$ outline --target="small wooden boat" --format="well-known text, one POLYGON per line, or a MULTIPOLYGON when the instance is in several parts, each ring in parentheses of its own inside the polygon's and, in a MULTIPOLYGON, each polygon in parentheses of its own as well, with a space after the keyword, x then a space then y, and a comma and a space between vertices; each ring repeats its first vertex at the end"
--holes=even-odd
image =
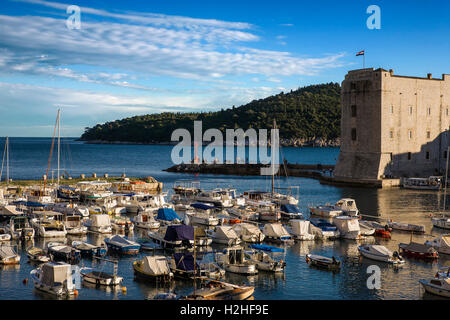
POLYGON ((138 260, 133 262, 133 267, 134 275, 138 278, 158 282, 167 282, 172 280, 174 276, 170 269, 167 258, 164 256, 145 256, 142 260, 138 260))
POLYGON ((105 256, 107 252, 107 248, 103 245, 99 246, 93 245, 86 242, 80 241, 73 241, 72 243, 72 247, 73 247, 81 252, 81 256, 84 257, 100 257, 105 256))
POLYGON ((105 238, 104 241, 106 244, 109 250, 122 254, 135 254, 139 253, 140 248, 140 244, 136 242, 130 240, 123 236, 119 235, 115 235, 109 238, 105 238))
POLYGON ((419 225, 409 224, 397 222, 389 221, 387 224, 388 226, 394 230, 405 231, 416 233, 425 233, 425 226, 423 225, 419 225))
POLYGON ((330 270, 335 270, 340 269, 341 263, 341 262, 334 257, 330 258, 318 255, 307 254, 306 257, 306 262, 313 266, 330 270))
POLYGON ((430 259, 437 259, 439 255, 438 254, 437 250, 424 244, 422 244, 414 242, 410 242, 409 244, 404 243, 400 243, 399 246, 400 253, 401 253, 406 256, 415 257, 413 258, 430 259))
POLYGON ((27 255, 30 261, 41 263, 49 262, 50 261, 50 257, 48 257, 45 251, 45 250, 42 249, 37 247, 32 247, 27 250, 27 255))
POLYGON ((220 281, 207 279, 210 280, 203 288, 197 290, 193 293, 181 299, 184 300, 246 300, 250 298, 253 294, 255 288, 251 286, 240 286, 220 281))
POLYGON ((0 265, 18 264, 20 261, 20 257, 15 251, 12 246, 6 245, 1 245, 0 248, 0 265))
POLYGON ((419 280, 419 282, 425 290, 428 293, 448 298, 450 298, 450 278, 440 279, 434 279, 436 278, 428 280, 423 279, 419 280))
POLYGON ((405 262, 401 256, 397 252, 393 252, 381 245, 362 245, 358 247, 358 249, 362 256, 374 260, 388 263, 397 265, 400 264, 404 264, 405 262))

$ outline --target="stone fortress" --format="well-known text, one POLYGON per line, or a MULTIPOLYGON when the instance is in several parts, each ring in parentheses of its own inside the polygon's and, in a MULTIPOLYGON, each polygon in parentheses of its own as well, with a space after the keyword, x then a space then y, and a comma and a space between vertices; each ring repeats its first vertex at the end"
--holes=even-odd
POLYGON ((448 155, 446 150, 450 144, 450 113, 450 75, 444 73, 441 78, 434 78, 429 73, 426 78, 395 75, 393 70, 367 68, 349 71, 342 83, 341 104, 342 111, 341 120, 341 150, 334 172, 334 181, 346 183, 374 184, 378 186, 393 186, 398 184, 401 177, 428 177, 434 175, 444 175, 448 155))

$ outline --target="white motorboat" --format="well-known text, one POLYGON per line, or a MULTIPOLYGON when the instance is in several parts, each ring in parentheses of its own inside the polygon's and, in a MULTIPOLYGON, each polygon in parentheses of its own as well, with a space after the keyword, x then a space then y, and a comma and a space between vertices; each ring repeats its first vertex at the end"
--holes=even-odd
POLYGON ((388 221, 387 225, 394 230, 404 231, 418 233, 425 233, 425 226, 423 225, 408 224, 406 223, 395 222, 391 220, 389 221, 388 221))
POLYGON ((342 238, 355 240, 356 239, 361 239, 361 232, 359 222, 357 217, 343 216, 339 216, 334 218, 333 219, 333 223, 337 228, 339 231, 342 238))
POLYGON ((443 229, 450 230, 450 217, 446 216, 441 216, 443 217, 434 217, 432 218, 432 222, 433 226, 439 228, 443 229))
POLYGON ((249 275, 253 275, 259 273, 255 263, 246 259, 245 256, 243 247, 239 246, 233 246, 225 249, 221 252, 215 254, 215 261, 221 266, 228 272, 249 275))
POLYGON ((194 227, 194 232, 195 246, 199 246, 202 247, 211 245, 213 240, 209 237, 208 236, 204 229, 205 228, 200 227, 196 226, 198 227, 194 227))
POLYGON ((153 213, 142 212, 132 219, 133 222, 136 227, 139 228, 151 230, 158 229, 160 226, 160 222, 155 219, 153 213))
POLYGON ((358 249, 362 256, 373 260, 390 263, 391 264, 402 264, 405 262, 401 256, 397 252, 393 252, 381 245, 362 245, 358 247, 358 249))
POLYGON ((185 222, 187 219, 188 224, 198 224, 206 226, 215 226, 219 224, 219 219, 213 215, 211 211, 215 208, 214 207, 201 203, 195 203, 190 205, 195 210, 189 210, 185 212, 185 222))
POLYGON ((318 218, 310 218, 309 220, 311 223, 311 233, 312 233, 319 239, 336 239, 340 237, 340 233, 336 226, 332 224, 326 220, 318 218))
POLYGON ((353 216, 359 216, 359 211, 356 205, 356 200, 348 198, 343 198, 338 201, 333 205, 327 204, 323 206, 309 207, 311 214, 324 217, 334 217, 342 215, 353 216))
POLYGON ((376 229, 370 224, 365 221, 363 221, 359 220, 359 225, 361 233, 361 235, 366 236, 371 236, 375 234, 376 229))
POLYGON ((430 247, 432 247, 438 251, 438 253, 443 254, 450 255, 450 234, 445 234, 430 241, 431 240, 426 241, 425 244, 426 245, 430 247))
POLYGON ((230 215, 244 221, 255 221, 259 220, 259 214, 255 208, 251 207, 233 207, 235 208, 230 208, 226 209, 226 212, 230 215))
POLYGON ((43 291, 50 294, 55 295, 59 297, 66 296, 70 296, 74 295, 76 291, 75 286, 72 279, 72 274, 71 265, 65 263, 59 262, 48 262, 30 272, 30 276, 33 282, 36 289, 43 291))
POLYGON ((442 177, 438 176, 431 176, 427 178, 404 178, 402 182, 402 184, 403 188, 421 190, 439 190, 441 187, 441 183, 442 177))
POLYGON ((427 280, 423 279, 419 280, 419 282, 422 286, 426 292, 436 295, 448 298, 450 298, 450 278, 443 278, 445 279, 440 278, 438 279, 435 278, 427 280))
POLYGON ((113 273, 111 274, 104 271, 103 272, 103 268, 96 268, 98 269, 84 267, 80 269, 80 273, 84 282, 95 284, 97 286, 114 286, 118 285, 123 282, 123 277, 117 276, 118 266, 118 260, 112 260, 101 258, 96 257, 97 260, 102 261, 109 262, 113 264, 113 273))
POLYGON ((343 210, 337 209, 333 206, 331 205, 321 205, 323 206, 309 207, 310 213, 312 215, 324 217, 330 218, 328 217, 335 217, 343 214, 343 210))
POLYGON ((67 232, 67 235, 83 235, 87 234, 87 227, 82 224, 82 217, 78 215, 67 215, 64 220, 64 224, 67 232))
POLYGON ((229 226, 216 226, 213 232, 210 232, 210 235, 213 240, 214 243, 229 245, 235 245, 241 243, 241 240, 239 236, 233 229, 233 227, 229 226))
POLYGON ((264 225, 263 234, 266 236, 265 239, 267 241, 286 244, 290 244, 294 242, 293 238, 292 237, 289 232, 285 229, 281 223, 269 223, 264 225))
POLYGON ((237 223, 232 226, 232 228, 244 242, 253 243, 260 243, 264 240, 265 236, 262 232, 256 225, 249 223, 237 223))
POLYGON ((112 229, 111 222, 109 215, 105 214, 94 214, 90 216, 90 218, 85 222, 85 226, 89 229, 87 230, 98 233, 112 233, 112 229))
POLYGON ((31 219, 31 224, 35 231, 36 236, 44 238, 61 238, 67 236, 67 231, 65 226, 63 222, 63 216, 61 213, 53 212, 46 212, 38 215, 39 217, 31 219))
POLYGON ((283 272, 286 266, 286 262, 282 260, 276 260, 267 253, 260 250, 253 250, 245 252, 245 256, 248 261, 255 264, 258 270, 273 272, 283 272))
POLYGON ((287 229, 293 236, 295 240, 313 240, 317 237, 316 236, 313 232, 312 227, 314 226, 307 220, 293 219, 289 221, 289 229, 287 229))

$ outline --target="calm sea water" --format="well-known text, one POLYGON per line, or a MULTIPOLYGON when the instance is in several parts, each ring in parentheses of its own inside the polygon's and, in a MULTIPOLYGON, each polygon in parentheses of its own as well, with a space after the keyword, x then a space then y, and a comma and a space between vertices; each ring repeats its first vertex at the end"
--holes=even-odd
MULTIPOLYGON (((279 275, 261 272, 256 276, 249 277, 227 274, 226 279, 234 283, 247 283, 255 286, 255 299, 440 299, 421 292, 418 279, 433 277, 440 266, 450 265, 450 256, 442 256, 437 262, 424 262, 408 258, 404 268, 398 269, 360 257, 357 248, 361 241, 340 240, 320 242, 300 242, 288 247, 280 256, 287 262, 286 273, 279 275), (306 264, 305 257, 308 253, 337 257, 344 264, 338 274, 311 268, 306 264), (381 269, 381 289, 367 289, 367 266, 377 264, 381 269)), ((99 176, 107 173, 111 176, 121 175, 124 171, 129 176, 152 176, 164 183, 164 189, 168 191, 176 180, 188 179, 199 180, 203 188, 207 189, 219 186, 233 186, 241 192, 250 189, 270 190, 270 177, 243 177, 216 175, 197 175, 168 173, 161 170, 173 165, 170 159, 172 146, 115 145, 99 145, 87 144, 64 138, 62 145, 61 167, 74 177, 84 174, 89 175, 95 172, 99 176)), ((422 242, 444 232, 432 227, 429 216, 442 203, 443 195, 437 192, 378 189, 346 188, 323 185, 313 179, 290 177, 275 180, 278 187, 300 186, 299 206, 307 218, 308 206, 334 202, 344 197, 355 198, 362 214, 379 218, 426 225, 427 235, 413 236, 416 242, 422 242)), ((124 277, 124 284, 127 288, 126 295, 119 290, 103 290, 82 286, 77 299, 139 299, 152 298, 156 293, 171 290, 184 295, 194 290, 191 281, 177 281, 168 288, 157 288, 151 284, 134 280, 131 263, 144 254, 131 257, 120 257, 118 274, 124 277)), ((44 138, 10 138, 10 177, 17 180, 40 178, 46 171, 52 139, 44 138)), ((28 262, 25 251, 30 245, 45 246, 42 240, 33 242, 13 242, 22 257, 20 265, 0 268, 0 299, 47 299, 52 298, 34 290, 31 283, 23 284, 23 280, 29 276, 29 272, 35 267, 28 262)), ((283 155, 289 162, 334 164, 339 154, 339 148, 283 148, 283 155)), ((392 240, 367 239, 363 241, 382 244, 392 250, 398 250, 398 243, 409 242, 411 235, 394 231, 392 240)), ((101 236, 89 234, 86 239, 93 243, 102 242, 101 236)), ((139 231, 135 231, 129 238, 144 237, 139 231)), ((82 265, 91 266, 91 260, 83 260, 82 265)), ((112 266, 104 265, 104 271, 111 270, 112 266)), ((4 139, 0 139, 0 147, 3 151, 4 139)), ((211 255, 205 255, 204 260, 211 259, 211 255)), ((54 160, 50 169, 56 169, 54 160)))

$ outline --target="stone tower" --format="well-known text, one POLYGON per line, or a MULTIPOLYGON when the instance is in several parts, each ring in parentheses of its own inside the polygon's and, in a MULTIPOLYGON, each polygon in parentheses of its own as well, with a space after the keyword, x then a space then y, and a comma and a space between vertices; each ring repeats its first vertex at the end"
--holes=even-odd
POLYGON ((425 78, 394 75, 393 70, 367 68, 349 71, 342 83, 341 100, 341 150, 334 173, 335 179, 354 180, 381 180, 387 178, 416 177, 427 177, 431 175, 440 175, 444 174, 447 155, 447 148, 450 144, 450 117, 449 113, 450 97, 450 75, 443 74, 441 79, 432 78, 431 73, 425 78))

